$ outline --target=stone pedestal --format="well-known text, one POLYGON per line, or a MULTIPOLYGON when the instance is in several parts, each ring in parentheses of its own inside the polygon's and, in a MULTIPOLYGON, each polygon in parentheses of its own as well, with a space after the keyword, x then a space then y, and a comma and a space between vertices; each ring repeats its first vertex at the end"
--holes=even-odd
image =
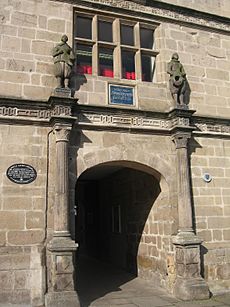
POLYGON ((201 240, 196 236, 192 233, 180 233, 174 238, 173 242, 176 248, 176 276, 177 274, 176 282, 174 286, 174 292, 175 296, 183 300, 187 300, 208 299, 210 295, 209 289, 206 283, 200 274, 200 248, 201 240))
POLYGON ((191 188, 189 174, 189 165, 187 145, 191 136, 191 132, 177 132, 174 136, 174 140, 176 147, 177 158, 178 198, 178 210, 179 228, 177 236, 174 238, 173 243, 176 249, 176 281, 174 287, 174 292, 175 296, 183 300, 208 299, 210 295, 209 289, 206 283, 200 274, 200 250, 201 240, 194 234, 192 218, 191 188))
POLYGON ((46 296, 46 307, 58 307, 56 306, 64 307, 62 306, 75 307, 80 306, 78 296, 75 290, 74 277, 74 270, 76 245, 70 237, 66 237, 54 236, 52 240, 48 246, 48 255, 47 255, 49 270, 49 278, 48 282, 49 290, 46 296))
POLYGON ((75 290, 74 275, 74 259, 77 246, 75 242, 71 238, 69 230, 69 196, 68 173, 68 147, 69 135, 72 128, 72 124, 70 119, 66 120, 57 119, 54 125, 54 132, 56 136, 56 173, 55 196, 54 219, 54 231, 52 239, 47 246, 48 284, 48 292, 46 295, 46 307, 53 307, 62 306, 75 307, 80 306, 78 296, 75 290))
POLYGON ((53 93, 55 96, 62 97, 66 97, 70 98, 71 96, 71 89, 69 88, 56 88, 53 93))

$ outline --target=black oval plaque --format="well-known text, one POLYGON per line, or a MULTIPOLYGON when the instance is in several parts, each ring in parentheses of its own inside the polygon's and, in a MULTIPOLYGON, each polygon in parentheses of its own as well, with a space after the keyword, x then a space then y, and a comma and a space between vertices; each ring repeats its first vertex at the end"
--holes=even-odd
POLYGON ((32 182, 36 179, 37 175, 37 173, 35 169, 31 166, 26 164, 13 164, 15 165, 11 165, 7 170, 7 177, 13 182, 19 184, 27 184, 32 182))

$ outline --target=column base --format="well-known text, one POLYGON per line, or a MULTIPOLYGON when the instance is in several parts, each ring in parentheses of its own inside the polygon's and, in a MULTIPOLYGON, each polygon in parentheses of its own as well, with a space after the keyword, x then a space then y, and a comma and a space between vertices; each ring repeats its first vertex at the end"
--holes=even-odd
POLYGON ((45 297, 45 306, 48 307, 61 307, 65 306, 72 307, 80 307, 80 304, 78 296, 76 292, 74 291, 67 291, 63 292, 57 292, 47 293, 45 297))
POLYGON ((178 277, 177 278, 174 288, 174 295, 178 298, 185 301, 188 300, 200 300, 209 299, 210 297, 210 292, 207 283, 201 278, 196 278, 186 279, 178 277))
POLYGON ((77 244, 71 239, 68 233, 57 234, 55 233, 52 239, 47 246, 47 255, 48 277, 47 275, 48 292, 46 295, 46 307, 62 307, 66 306, 71 307, 80 307, 80 305, 77 292, 75 290, 75 252, 77 248, 77 244))
POLYGON ((176 250, 175 261, 176 259, 176 275, 177 273, 176 281, 174 287, 174 293, 176 297, 182 300, 196 300, 209 299, 210 295, 209 287, 205 281, 200 274, 201 267, 200 254, 200 246, 202 242, 193 232, 185 231, 179 233, 173 240, 176 250))
POLYGON ((55 233, 52 239, 48 244, 47 247, 49 251, 54 252, 76 251, 78 246, 78 244, 73 241, 68 233, 66 234, 57 234, 55 233))

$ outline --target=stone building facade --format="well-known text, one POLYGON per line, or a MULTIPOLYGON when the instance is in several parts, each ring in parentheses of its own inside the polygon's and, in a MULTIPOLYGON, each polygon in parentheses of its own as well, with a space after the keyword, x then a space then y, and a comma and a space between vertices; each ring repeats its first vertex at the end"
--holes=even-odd
POLYGON ((230 55, 229 19, 230 5, 227 0, 183 1, 138 0, 134 1, 102 0, 57 1, 45 0, 2 0, 0 4, 0 173, 0 211, 0 302, 36 306, 79 306, 74 272, 78 264, 75 253, 86 254, 114 264, 134 274, 159 283, 180 299, 208 298, 210 293, 229 291, 230 283, 230 55), (70 81, 71 95, 54 90, 57 83, 53 72, 54 66, 51 51, 65 33, 77 57, 70 81), (186 73, 189 92, 189 103, 181 106, 173 101, 168 83, 167 64, 176 51, 186 73), (31 165, 36 174, 30 183, 23 184, 25 172, 31 165), (121 91, 125 97, 113 100, 116 90, 121 91), (12 176, 9 171, 12 166, 17 171, 12 176))

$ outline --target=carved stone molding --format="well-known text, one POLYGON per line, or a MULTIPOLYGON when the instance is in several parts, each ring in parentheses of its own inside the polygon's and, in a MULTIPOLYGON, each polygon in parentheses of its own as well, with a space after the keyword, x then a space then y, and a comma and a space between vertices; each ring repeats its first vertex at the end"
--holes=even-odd
POLYGON ((69 100, 53 97, 49 103, 28 101, 15 100, 4 98, 0 99, 0 120, 9 123, 20 122, 23 124, 42 124, 48 126, 52 126, 61 122, 72 124, 76 121, 80 127, 87 127, 119 129, 125 129, 151 131, 158 133, 168 133, 172 134, 179 129, 186 131, 191 131, 195 135, 206 135, 230 137, 230 124, 228 118, 198 116, 194 115, 195 110, 181 110, 177 108, 165 113, 135 110, 116 109, 111 107, 95 107, 82 105, 78 105, 73 99, 69 100))
POLYGON ((198 123, 194 125, 197 127, 197 131, 203 133, 221 134, 229 134, 230 136, 230 125, 219 124, 215 123, 212 124, 208 123, 198 123))
POLYGON ((58 124, 54 126, 53 131, 55 133, 56 137, 56 142, 68 142, 69 140, 70 133, 72 129, 72 126, 68 125, 58 125, 58 124))
POLYGON ((47 110, 34 109, 26 109, 15 107, 10 107, 4 106, 0 107, 0 118, 3 117, 8 117, 12 118, 13 117, 17 117, 18 119, 29 118, 33 118, 46 120, 51 118, 53 116, 71 116, 71 108, 70 106, 66 106, 56 105, 53 110, 45 109, 47 110))
POLYGON ((100 126, 123 127, 132 128, 155 129, 167 130, 170 129, 171 125, 170 121, 166 119, 160 119, 148 117, 123 115, 118 115, 114 114, 114 115, 102 113, 92 113, 84 112, 79 115, 78 122, 79 125, 100 126))
POLYGON ((176 149, 183 148, 187 148, 189 139, 191 138, 191 133, 181 133, 179 132, 175 134, 174 133, 173 138, 172 136, 174 142, 176 146, 176 149))
MULTIPOLYGON (((147 6, 137 2, 141 1, 134 1, 112 0, 84 0, 86 1, 81 1, 82 3, 87 2, 98 4, 104 4, 104 5, 136 12, 141 12, 153 15, 159 18, 170 19, 177 22, 181 22, 189 24, 192 24, 207 28, 207 27, 226 32, 230 32, 230 27, 229 22, 227 18, 216 16, 206 13, 201 13, 195 10, 183 8, 184 7, 179 7, 171 9, 172 5, 168 5, 162 4, 157 3, 157 6, 155 3, 155 7, 151 6, 147 6)), ((75 3, 75 0, 70 2, 75 3)))
POLYGON ((172 124, 172 126, 179 126, 177 125, 182 126, 190 126, 190 122, 189 118, 183 117, 175 117, 177 118, 173 118, 171 122, 172 124))

